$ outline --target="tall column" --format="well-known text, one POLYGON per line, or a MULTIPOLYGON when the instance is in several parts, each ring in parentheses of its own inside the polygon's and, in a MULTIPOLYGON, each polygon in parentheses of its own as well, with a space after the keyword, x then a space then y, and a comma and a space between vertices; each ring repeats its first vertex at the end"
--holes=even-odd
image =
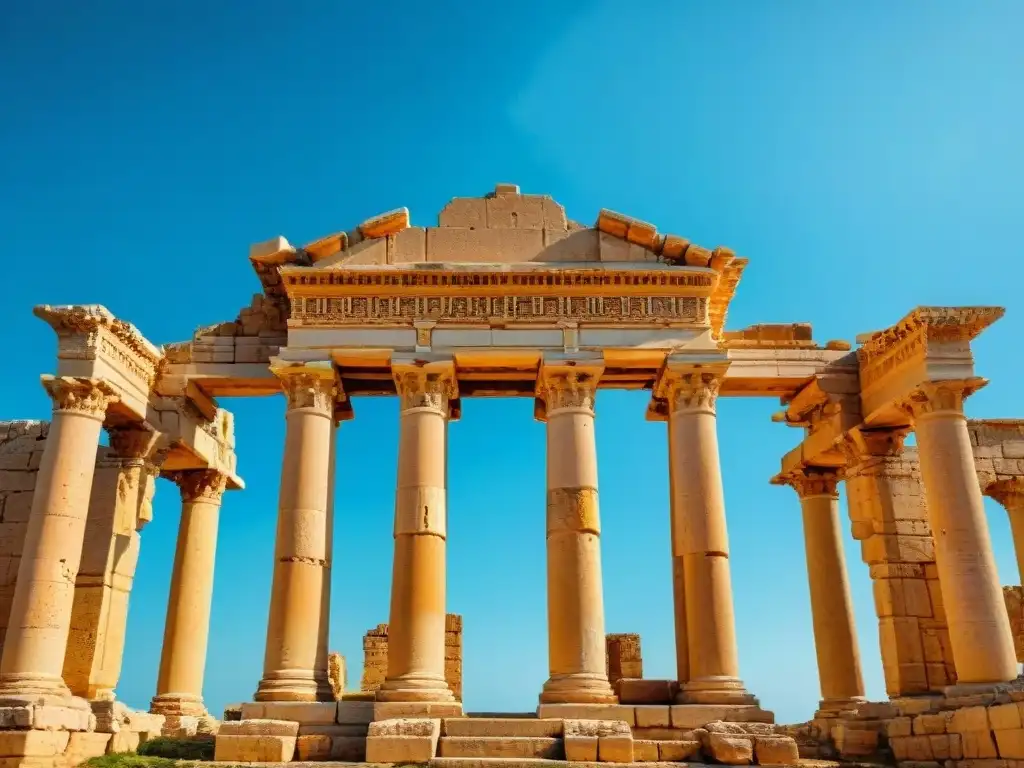
POLYGON ((677 496, 675 484, 673 441, 669 438, 668 445, 669 471, 670 531, 670 543, 672 559, 674 633, 676 656, 677 681, 681 687, 689 680, 690 674, 689 664, 688 631, 686 612, 685 579, 685 559, 682 551, 677 550, 678 535, 677 530, 677 521, 681 513, 677 513, 672 507, 677 496))
POLYGON ((783 479, 798 492, 802 509, 804 537, 816 655, 822 699, 820 710, 834 712, 851 709, 864 702, 864 688, 849 584, 839 523, 837 475, 833 470, 808 468, 783 479))
POLYGON ((1018 579, 1024 585, 1024 477, 1015 477, 1009 479, 997 481, 986 488, 986 494, 998 501, 1004 508, 1008 514, 1014 546, 1018 569, 1018 579))
POLYGON ((77 572, 79 567, 99 438, 108 405, 116 399, 113 388, 102 380, 45 376, 42 381, 53 401, 53 416, 37 479, 0 666, 0 699, 51 695, 63 698, 71 695, 61 676, 68 641, 77 572))
POLYGON ((379 701, 416 701, 453 702, 454 697, 445 679, 446 565, 446 445, 447 423, 456 385, 453 365, 432 363, 421 366, 392 364, 400 403, 400 428, 394 530, 394 557, 389 627, 387 677, 375 695, 379 701))
POLYGON ((669 425, 673 480, 674 550, 683 560, 687 625, 695 630, 688 633, 689 681, 682 686, 679 700, 696 703, 751 703, 756 701, 745 689, 739 677, 734 611, 728 555, 728 539, 719 456, 715 405, 721 381, 721 370, 667 370, 664 375, 669 407, 669 425))
POLYGON ((206 660, 213 590, 219 515, 222 497, 226 484, 226 476, 213 470, 198 469, 173 473, 170 477, 178 484, 181 495, 182 507, 172 575, 156 694, 151 703, 151 712, 179 716, 201 716, 206 714, 202 691, 206 660))
POLYGON ((328 566, 328 493, 336 379, 332 365, 274 366, 287 399, 286 439, 280 492, 272 591, 263 675, 255 695, 256 701, 331 701, 333 696, 327 673, 326 659, 319 659, 324 606, 324 571, 328 566))
POLYGON ((337 431, 339 423, 339 413, 335 411, 332 421, 330 441, 328 479, 325 557, 325 565, 322 570, 322 582, 321 605, 316 672, 316 676, 327 675, 329 680, 330 628, 330 611, 333 556, 335 489, 337 446, 337 431))
POLYGON ((549 659, 550 675, 540 695, 541 703, 604 703, 617 701, 607 678, 597 482, 597 463, 594 427, 594 404, 601 368, 547 366, 541 369, 538 389, 545 406, 547 426, 547 552, 549 659))
POLYGON ((970 391, 972 381, 946 381, 924 384, 908 401, 907 410, 913 418, 920 458, 921 471, 935 545, 936 563, 944 601, 958 684, 989 684, 1009 681, 1017 678, 1017 665, 1012 635, 997 573, 962 402, 970 391))

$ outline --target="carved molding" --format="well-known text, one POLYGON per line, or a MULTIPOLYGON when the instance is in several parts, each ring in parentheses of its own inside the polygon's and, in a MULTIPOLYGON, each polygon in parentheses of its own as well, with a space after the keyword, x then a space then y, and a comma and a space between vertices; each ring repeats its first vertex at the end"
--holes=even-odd
POLYGON ((670 413, 704 412, 715 414, 717 399, 721 386, 723 377, 721 373, 708 371, 678 372, 670 370, 666 372, 666 397, 670 413))
POLYGON ((439 411, 447 417, 450 409, 450 402, 457 397, 457 390, 454 366, 444 368, 401 366, 393 369, 393 376, 400 401, 401 411, 417 408, 429 408, 439 411))
POLYGON ((41 378, 43 385, 53 401, 53 413, 62 412, 78 413, 102 420, 109 405, 119 399, 115 389, 105 381, 97 379, 45 376, 41 378))
POLYGON ((178 485, 183 503, 192 503, 199 502, 215 504, 219 505, 226 487, 227 477, 219 471, 208 469, 196 469, 194 470, 185 470, 168 473, 167 477, 178 485))
POLYGON ((546 370, 542 368, 538 379, 537 396, 544 402, 547 413, 566 408, 582 408, 593 412, 600 375, 600 371, 589 368, 556 368, 546 370))
POLYGON ((310 408, 327 413, 333 417, 334 405, 338 392, 338 385, 332 372, 329 376, 320 371, 310 371, 302 367, 275 371, 281 381, 282 390, 286 396, 288 409, 310 408))
POLYGON ((838 484, 840 477, 838 471, 825 468, 807 467, 799 471, 795 472, 778 479, 779 484, 786 484, 794 488, 800 498, 804 499, 813 496, 828 496, 838 499, 838 484))

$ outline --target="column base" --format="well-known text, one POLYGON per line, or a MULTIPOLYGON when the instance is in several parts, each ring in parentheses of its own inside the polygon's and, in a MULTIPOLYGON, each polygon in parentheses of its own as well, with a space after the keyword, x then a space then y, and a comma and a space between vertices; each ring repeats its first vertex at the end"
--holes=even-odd
POLYGON ((440 702, 445 703, 455 701, 455 697, 444 679, 439 677, 416 675, 410 675, 391 678, 387 678, 376 692, 376 702, 440 702))
POLYGON ((285 701, 310 702, 317 701, 335 701, 333 691, 325 670, 322 675, 312 670, 282 670, 265 674, 254 696, 255 702, 285 701))
POLYGON ((573 703, 584 704, 613 704, 618 703, 618 699, 611 687, 606 676, 589 673, 554 675, 545 682, 539 700, 541 704, 573 703))
POLYGON ((722 704, 759 705, 758 699, 746 690, 742 682, 739 678, 721 676, 693 679, 682 684, 680 691, 677 695, 676 702, 683 704, 722 704))
POLYGON ((174 716, 184 716, 201 717, 208 714, 205 706, 202 697, 191 694, 173 693, 157 695, 151 701, 150 713, 174 716))
POLYGON ((21 700, 26 698, 33 699, 43 697, 54 700, 45 703, 58 703, 57 700, 71 699, 72 693, 61 677, 43 674, 16 674, 0 674, 0 699, 12 699, 21 700))

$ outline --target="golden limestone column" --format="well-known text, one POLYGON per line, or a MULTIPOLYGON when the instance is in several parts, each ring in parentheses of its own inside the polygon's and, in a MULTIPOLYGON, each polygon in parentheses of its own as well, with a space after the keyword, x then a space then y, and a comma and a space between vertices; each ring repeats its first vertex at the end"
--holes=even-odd
POLYGON ((394 556, 389 628, 387 677, 375 695, 378 701, 455 702, 445 678, 446 589, 446 455, 447 425, 456 391, 455 369, 451 361, 421 365, 392 363, 400 405, 400 425, 394 530, 394 556))
POLYGON ((607 678, 605 629, 601 569, 594 402, 602 367, 542 366, 538 382, 538 397, 543 401, 547 426, 547 552, 549 659, 550 675, 540 695, 541 703, 607 703, 617 701, 607 678))
POLYGON ((912 395, 904 407, 913 420, 929 518, 935 544, 935 555, 959 685, 988 684, 1010 681, 1017 677, 1017 665, 1012 635, 997 572, 963 406, 963 400, 983 382, 976 379, 927 383, 912 395))
MULTIPOLYGON (((674 633, 676 655, 677 681, 681 687, 690 679, 687 616, 686 618, 685 559, 681 552, 676 552, 676 543, 678 539, 676 514, 670 514, 670 545, 672 566, 673 588, 674 633)), ((674 441, 669 438, 668 445, 669 473, 669 497, 671 505, 676 497, 675 474, 672 468, 676 465, 673 448, 674 441)), ((667 426, 668 418, 664 418, 667 426)))
POLYGON ((151 703, 151 712, 172 716, 204 716, 206 712, 202 696, 212 602, 219 515, 226 479, 225 475, 212 470, 199 469, 172 473, 169 477, 179 486, 182 505, 170 590, 156 694, 151 703))
POLYGON ((272 369, 279 378, 287 400, 285 448, 281 480, 272 590, 263 675, 255 695, 256 701, 332 701, 333 695, 327 673, 326 651, 321 659, 323 625, 327 622, 323 593, 330 564, 328 557, 328 492, 334 430, 334 409, 337 386, 333 365, 312 363, 304 365, 273 365, 272 369))
POLYGON ((816 655, 822 699, 818 715, 852 710, 865 701, 863 680, 850 590, 840 529, 838 506, 838 476, 834 470, 809 468, 779 480, 792 486, 799 496, 801 505, 816 655))
POLYGON ((739 677, 734 611, 728 555, 728 539, 719 455, 715 405, 724 370, 666 368, 660 386, 665 391, 669 412, 669 432, 672 481, 673 551, 682 564, 685 599, 676 603, 677 609, 685 610, 685 620, 676 620, 677 631, 683 623, 692 629, 686 637, 690 680, 682 682, 679 700, 686 703, 747 704, 757 702, 745 689, 739 677))
POLYGON ((71 696, 61 676, 70 629, 76 578, 80 561, 99 438, 108 405, 116 399, 112 388, 104 380, 43 376, 43 384, 53 401, 53 416, 37 476, 33 499, 0 666, 0 699, 53 695, 62 698, 71 696))
POLYGON ((1002 505, 1008 514, 1018 569, 1018 576, 1020 583, 1024 585, 1024 477, 1013 477, 990 484, 986 489, 986 494, 1002 505))

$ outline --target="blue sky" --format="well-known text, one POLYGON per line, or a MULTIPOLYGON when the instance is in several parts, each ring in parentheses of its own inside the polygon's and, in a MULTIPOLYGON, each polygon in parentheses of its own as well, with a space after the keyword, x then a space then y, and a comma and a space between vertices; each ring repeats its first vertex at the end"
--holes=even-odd
MULTIPOLYGON (((619 210, 708 246, 727 245, 751 260, 728 319, 732 329, 759 322, 812 322, 818 339, 846 338, 890 324, 917 304, 1000 304, 1009 312, 975 344, 978 371, 993 383, 968 402, 974 417, 1018 417, 1021 337, 1019 231, 1023 216, 1022 4, 1011 2, 630 2, 449 3, 253 2, 165 4, 119 2, 18 4, 6 9, 0 32, 0 223, 5 241, 5 293, 0 318, 9 335, 7 373, 0 381, 0 418, 45 418, 50 408, 36 377, 55 368, 53 332, 30 314, 35 303, 102 303, 158 343, 187 339, 195 326, 233 319, 259 287, 247 261, 248 244, 281 234, 300 244, 399 206, 408 206, 415 224, 430 225, 448 198, 485 194, 499 181, 556 197, 574 219, 591 224, 602 206, 619 210)), ((544 434, 528 400, 470 400, 450 433, 449 606, 465 616, 465 695, 471 709, 531 710, 547 673, 544 556, 544 434)), ((767 483, 799 434, 769 420, 775 400, 731 399, 720 403, 719 418, 742 676, 782 722, 808 718, 819 696, 797 497, 767 483)), ((607 630, 641 632, 647 677, 670 677, 673 667, 665 430, 644 420, 645 394, 607 392, 597 402, 607 630)), ((212 711, 250 697, 261 674, 283 430, 283 401, 277 398, 222 402, 236 413, 240 468, 249 488, 227 496, 223 507, 205 695, 212 711)), ((362 633, 387 618, 397 417, 393 399, 362 399, 340 431, 331 644, 350 660, 350 684, 358 685, 362 633)), ((132 706, 146 707, 155 685, 179 507, 176 489, 162 480, 133 591, 120 696, 132 706)), ((868 572, 849 533, 844 499, 842 515, 868 694, 884 696, 868 572)), ((1018 582, 1005 512, 986 501, 1002 583, 1018 582)))

